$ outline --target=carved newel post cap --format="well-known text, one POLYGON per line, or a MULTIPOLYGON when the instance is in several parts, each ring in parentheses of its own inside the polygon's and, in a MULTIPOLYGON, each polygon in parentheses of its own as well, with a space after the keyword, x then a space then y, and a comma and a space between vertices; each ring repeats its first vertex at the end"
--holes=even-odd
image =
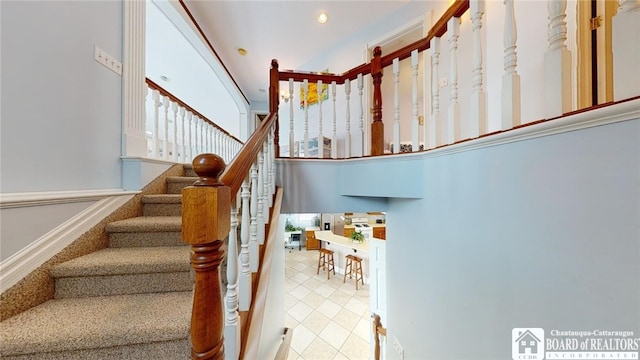
POLYGON ((192 162, 194 172, 200 177, 194 184, 194 186, 210 186, 223 185, 218 179, 226 167, 224 160, 218 155, 210 153, 204 153, 196 156, 192 162))

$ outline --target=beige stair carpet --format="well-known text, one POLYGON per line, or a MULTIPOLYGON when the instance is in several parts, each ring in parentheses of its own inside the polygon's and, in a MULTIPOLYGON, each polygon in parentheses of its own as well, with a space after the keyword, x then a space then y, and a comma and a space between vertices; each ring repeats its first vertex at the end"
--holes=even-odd
MULTIPOLYGON (((167 194, 147 195, 141 198, 144 216, 112 222, 105 227, 109 240, 109 247, 57 265, 51 269, 50 275, 55 281, 55 298, 0 323, 0 359, 188 359, 190 355, 189 331, 192 302, 193 278, 189 259, 190 249, 181 242, 181 188, 192 185, 196 178, 188 176, 167 177, 167 194)), ((195 175, 188 166, 184 174, 195 175)))

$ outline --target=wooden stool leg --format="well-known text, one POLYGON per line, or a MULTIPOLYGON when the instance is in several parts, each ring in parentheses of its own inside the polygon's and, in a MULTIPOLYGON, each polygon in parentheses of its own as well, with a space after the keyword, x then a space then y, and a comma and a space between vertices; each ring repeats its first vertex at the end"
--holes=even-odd
POLYGON ((351 277, 350 273, 352 264, 351 260, 347 258, 346 261, 344 271, 343 283, 347 282, 346 281, 347 274, 349 271, 349 276, 351 277), (347 270, 348 269, 350 270, 347 270))
POLYGON ((317 270, 317 274, 319 274, 320 268, 322 263, 323 269, 324 269, 323 263, 324 257, 324 253, 320 252, 319 253, 319 257, 317 270))
POLYGON ((361 281, 363 286, 364 284, 363 275, 362 266, 361 262, 357 262, 356 267, 356 290, 358 290, 358 282, 361 281), (358 277, 359 275, 359 279, 358 277))

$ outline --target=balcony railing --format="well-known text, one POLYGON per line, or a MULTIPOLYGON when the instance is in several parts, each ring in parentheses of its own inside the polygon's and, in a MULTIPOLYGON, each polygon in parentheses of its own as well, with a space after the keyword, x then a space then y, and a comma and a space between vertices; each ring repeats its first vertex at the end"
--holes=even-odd
MULTIPOLYGON (((515 8, 526 5, 510 0, 499 3, 480 0, 456 0, 444 13, 423 38, 388 54, 382 54, 380 46, 373 49, 371 60, 340 74, 288 70, 278 71, 278 92, 271 97, 282 106, 279 110, 283 141, 276 144, 280 157, 330 158, 334 159, 428 150, 560 117, 580 109, 575 98, 577 90, 571 79, 576 75, 577 64, 572 64, 572 55, 567 43, 569 29, 567 23, 567 0, 554 0, 526 4, 539 15, 547 12, 547 23, 528 21, 525 26, 528 37, 541 38, 546 34, 546 47, 536 47, 535 42, 518 42, 518 24, 515 8), (486 14, 503 21, 502 32, 486 31, 486 14), (523 93, 530 94, 535 89, 535 102, 541 104, 523 114, 523 93), (503 53, 499 62, 493 52, 488 56, 487 45, 502 44, 503 53), (525 72, 521 78, 518 53, 535 54, 526 60, 525 72), (496 85, 495 79, 500 79, 501 85, 488 87, 489 81, 496 85)), ((637 19, 640 6, 637 1, 622 0, 613 21, 612 37, 613 57, 613 98, 602 102, 616 102, 640 95, 638 61, 640 57, 636 39, 631 34, 633 20, 637 19)))
POLYGON ((147 78, 146 81, 148 92, 146 108, 146 114, 147 156, 151 158, 185 163, 189 163, 197 154, 208 153, 215 153, 222 157, 226 162, 230 162, 242 146, 242 142, 202 114, 156 83, 147 78))

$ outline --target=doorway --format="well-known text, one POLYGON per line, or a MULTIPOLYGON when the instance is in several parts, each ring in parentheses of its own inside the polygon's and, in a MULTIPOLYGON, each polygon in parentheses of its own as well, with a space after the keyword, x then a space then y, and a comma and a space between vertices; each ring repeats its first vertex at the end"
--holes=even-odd
POLYGON ((613 66, 612 43, 612 19, 617 11, 618 2, 602 0, 577 1, 577 25, 578 61, 577 66, 578 72, 577 81, 578 109, 584 108, 613 101, 613 66))

